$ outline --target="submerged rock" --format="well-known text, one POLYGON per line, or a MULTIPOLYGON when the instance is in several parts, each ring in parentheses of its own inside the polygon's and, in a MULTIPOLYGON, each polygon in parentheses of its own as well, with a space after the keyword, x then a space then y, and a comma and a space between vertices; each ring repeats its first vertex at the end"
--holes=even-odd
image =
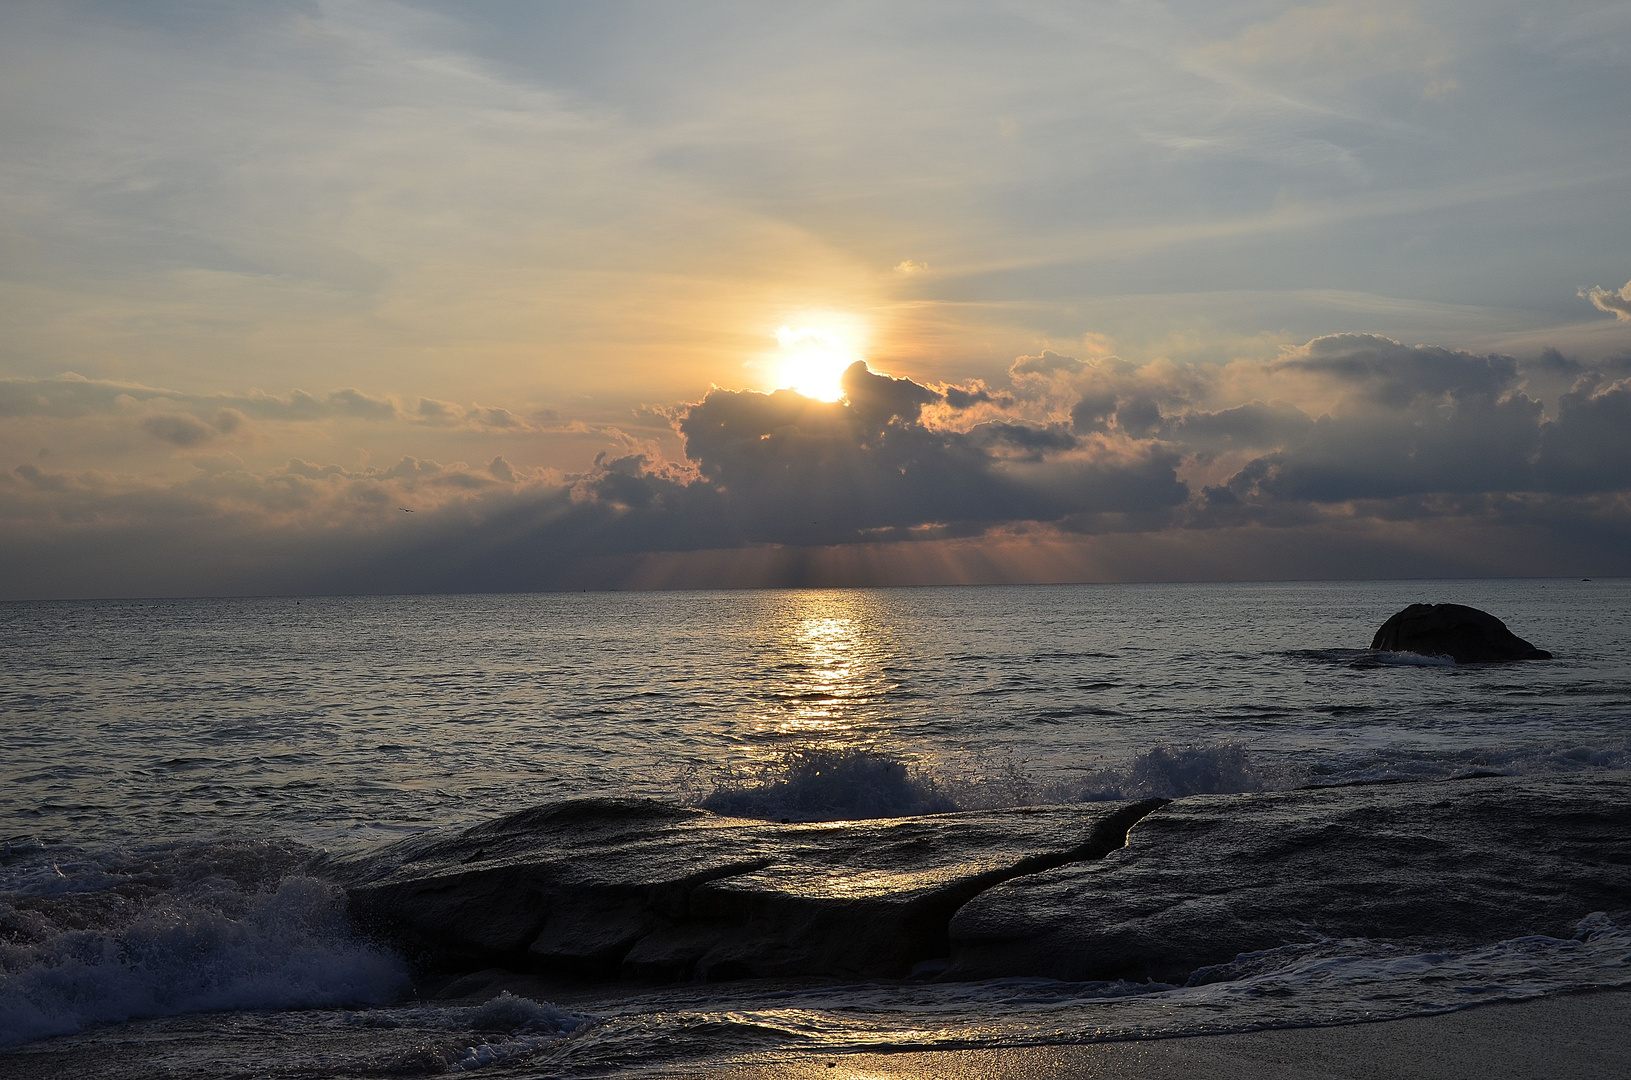
POLYGON ((1553 655, 1514 635, 1499 618, 1475 608, 1454 604, 1413 604, 1389 618, 1377 632, 1370 646, 1374 650, 1414 653, 1429 656, 1451 656, 1458 664, 1506 662, 1530 659, 1551 659, 1553 655))
POLYGON ((329 870, 347 884, 352 912, 365 923, 395 937, 435 968, 470 968, 496 963, 549 970, 671 979, 809 975, 900 976, 919 962, 948 955, 947 924, 956 910, 978 893, 1009 878, 1103 855, 1121 846, 1131 824, 1163 800, 1022 809, 863 821, 779 825, 646 801, 578 800, 529 809, 461 832, 418 837, 366 858, 338 863, 329 870))
POLYGON ((1322 939, 1366 938, 1440 949, 1539 934, 1568 939, 1586 915, 1602 910, 1622 922, 1631 911, 1631 776, 1619 774, 1541 780, 1505 777, 1226 796, 1193 796, 1166 805, 1137 822, 1125 847, 1099 861, 1062 867, 998 884, 969 901, 951 921, 952 977, 1041 976, 1066 980, 1127 979, 1183 982, 1199 969, 1248 953, 1322 939))

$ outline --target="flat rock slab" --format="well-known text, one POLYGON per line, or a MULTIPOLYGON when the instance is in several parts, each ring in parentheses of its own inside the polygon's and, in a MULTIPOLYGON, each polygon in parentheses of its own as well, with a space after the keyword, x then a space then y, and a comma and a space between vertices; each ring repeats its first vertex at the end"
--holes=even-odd
POLYGON ((904 975, 918 962, 948 955, 947 925, 954 912, 976 894, 1009 878, 1103 855, 1123 845, 1128 827, 1162 800, 1009 810, 835 823, 781 824, 735 818, 649 801, 578 800, 530 809, 457 833, 428 833, 361 859, 336 862, 327 871, 347 885, 352 913, 366 925, 395 937, 434 969, 470 969, 496 963, 550 970, 673 979, 827 975, 869 977, 904 975))
POLYGON ((952 977, 1041 976, 1066 980, 1123 979, 1183 982, 1200 968, 1229 962, 1240 954, 1329 938, 1365 938, 1435 949, 1492 942, 1533 934, 1570 938, 1582 917, 1601 910, 1622 923, 1631 911, 1631 775, 1601 774, 1553 779, 1490 778, 1184 798, 1146 815, 1131 829, 1127 846, 1096 862, 1067 865, 998 885, 975 896, 951 921, 952 977))

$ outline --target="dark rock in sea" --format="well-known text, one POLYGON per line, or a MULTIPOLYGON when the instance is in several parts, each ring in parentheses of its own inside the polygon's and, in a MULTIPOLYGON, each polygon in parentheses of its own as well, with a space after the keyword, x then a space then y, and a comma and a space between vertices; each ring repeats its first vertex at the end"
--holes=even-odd
POLYGON ((1538 934, 1568 939, 1583 916, 1602 910, 1623 923, 1631 910, 1631 775, 1619 773, 1540 780, 1508 777, 1184 798, 1143 817, 1129 833, 1128 846, 1096 862, 1068 865, 1006 882, 981 893, 957 912, 950 925, 954 978, 1038 975, 1066 980, 1122 979, 1184 982, 1203 967, 1227 963, 1240 954, 1322 939, 1370 938, 1435 950, 1538 934))
POLYGON ((1013 877, 1102 856, 1123 845, 1128 827, 1163 801, 1095 804, 816 824, 784 824, 732 818, 650 801, 579 800, 532 808, 458 833, 417 837, 372 856, 333 864, 328 871, 347 885, 352 912, 363 924, 394 937, 432 968, 469 970, 494 964, 588 974, 621 974, 654 979, 711 979, 802 975, 897 976, 948 952, 947 925, 955 911, 978 893, 1013 877))
POLYGON ((326 871, 346 884, 354 916, 435 971, 453 973, 495 966, 548 973, 668 980, 806 976, 897 977, 920 965, 940 977, 1042 976, 1065 979, 1207 980, 1205 969, 1250 953, 1309 942, 1364 938, 1422 952, 1541 934, 1567 939, 1585 916, 1598 911, 1631 926, 1631 773, 1599 773, 1540 779, 1502 776, 1082 805, 813 824, 775 824, 651 802, 584 800, 541 806, 460 832, 428 834, 362 858, 333 862, 326 871))
POLYGON ((1499 618, 1475 608, 1454 604, 1413 604, 1389 618, 1377 632, 1370 646, 1374 650, 1414 653, 1427 656, 1451 656, 1458 664, 1506 662, 1531 659, 1551 659, 1553 655, 1514 635, 1499 618))

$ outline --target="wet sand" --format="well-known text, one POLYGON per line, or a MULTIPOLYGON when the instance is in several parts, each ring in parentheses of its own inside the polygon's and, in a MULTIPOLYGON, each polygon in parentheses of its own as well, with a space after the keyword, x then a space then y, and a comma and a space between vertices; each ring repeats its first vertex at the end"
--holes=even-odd
POLYGON ((1006 1049, 766 1058, 710 1070, 673 1074, 716 1080, 1090 1080, 1264 1080, 1422 1077, 1437 1080, 1611 1080, 1631 1078, 1631 990, 1552 996, 1527 1002, 1494 1004, 1442 1015, 1336 1027, 1290 1029, 1130 1042, 1006 1049))

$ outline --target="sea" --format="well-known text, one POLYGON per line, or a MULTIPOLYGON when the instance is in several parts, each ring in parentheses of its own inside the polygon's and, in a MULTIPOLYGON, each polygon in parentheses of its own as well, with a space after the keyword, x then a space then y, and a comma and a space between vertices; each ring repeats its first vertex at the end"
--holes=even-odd
POLYGON ((588 797, 649 798, 765 820, 829 820, 1375 782, 1431 783, 1469 774, 1606 776, 1631 770, 1631 581, 1579 579, 1108 585, 16 602, 0 605, 0 1070, 12 1075, 298 1077, 419 1075, 492 1069, 507 1076, 667 1075, 749 1057, 1084 1042, 1374 1020, 1631 982, 1631 930, 1595 916, 1572 938, 1535 937, 1423 952, 1359 943, 1250 958, 1237 975, 1175 983, 806 979, 658 985, 614 981, 580 985, 492 974, 486 999, 445 996, 390 942, 351 922, 344 892, 321 867, 432 830, 455 830, 538 804, 588 797), (1384 619, 1412 602, 1455 602, 1490 611, 1555 659, 1485 666, 1366 649, 1384 619))

